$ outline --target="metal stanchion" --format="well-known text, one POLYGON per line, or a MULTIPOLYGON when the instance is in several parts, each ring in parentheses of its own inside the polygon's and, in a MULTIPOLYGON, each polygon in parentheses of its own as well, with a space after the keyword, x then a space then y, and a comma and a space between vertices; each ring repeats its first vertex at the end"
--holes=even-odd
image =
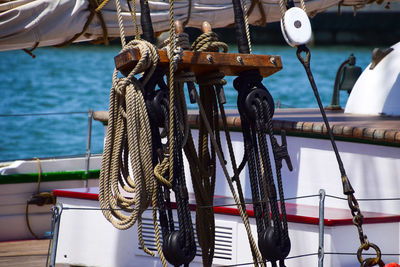
POLYGON ((88 116, 88 129, 87 140, 86 155, 86 159, 85 161, 86 165, 85 174, 84 187, 87 188, 88 186, 89 169, 91 152, 90 150, 91 144, 91 136, 92 126, 93 110, 91 109, 89 109, 88 116))
POLYGON ((324 253, 324 211, 325 199, 326 193, 324 189, 320 189, 319 194, 320 198, 319 205, 319 238, 318 257, 318 267, 323 267, 324 253))

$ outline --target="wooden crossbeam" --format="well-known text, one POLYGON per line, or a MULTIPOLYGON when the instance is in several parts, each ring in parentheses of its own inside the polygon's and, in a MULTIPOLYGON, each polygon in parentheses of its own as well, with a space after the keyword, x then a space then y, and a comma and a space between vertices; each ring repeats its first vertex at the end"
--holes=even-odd
MULTIPOLYGON (((282 69, 281 56, 245 54, 228 53, 214 52, 202 52, 184 51, 182 61, 178 63, 178 70, 190 71, 194 72, 196 76, 200 76, 206 74, 217 71, 222 71, 227 76, 238 76, 241 72, 249 70, 259 70, 262 77, 267 77, 282 69)), ((121 53, 114 58, 116 67, 122 74, 127 75, 135 66, 141 57, 139 49, 134 48, 121 53)), ((159 56, 160 58, 159 65, 168 69, 169 59, 168 59, 166 50, 158 50, 159 56)))

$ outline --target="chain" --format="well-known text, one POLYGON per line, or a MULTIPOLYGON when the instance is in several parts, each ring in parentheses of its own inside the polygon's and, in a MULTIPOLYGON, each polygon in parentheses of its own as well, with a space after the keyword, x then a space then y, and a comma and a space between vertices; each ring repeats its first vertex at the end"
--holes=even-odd
POLYGON ((353 218, 353 223, 357 228, 361 245, 357 253, 358 259, 362 267, 363 266, 373 266, 377 264, 380 266, 384 265, 381 259, 381 254, 378 246, 372 243, 370 243, 362 228, 363 220, 363 216, 359 207, 358 202, 354 195, 354 191, 346 174, 345 169, 336 145, 334 138, 333 132, 330 126, 320 98, 318 90, 310 68, 310 62, 311 54, 309 50, 305 45, 298 46, 296 54, 305 69, 307 76, 309 80, 316 99, 324 122, 326 127, 331 144, 335 154, 341 175, 343 189, 343 193, 347 195, 349 208, 350 208, 353 218), (362 250, 367 250, 371 247, 374 248, 377 254, 375 258, 369 258, 365 260, 362 257, 362 250), (302 55, 303 51, 305 54, 305 59, 302 55))

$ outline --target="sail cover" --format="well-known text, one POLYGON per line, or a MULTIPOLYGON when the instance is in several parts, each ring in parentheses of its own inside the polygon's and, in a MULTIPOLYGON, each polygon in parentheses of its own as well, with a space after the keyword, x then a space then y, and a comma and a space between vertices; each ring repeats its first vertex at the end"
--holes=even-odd
MULTIPOLYGON (((90 3, 102 2, 99 0, 0 0, 0 51, 29 48, 37 46, 49 46, 62 44, 74 38, 76 42, 95 40, 103 38, 104 29, 101 17, 93 10, 96 9, 90 3)), ((186 22, 187 27, 200 27, 203 21, 208 21, 215 28, 226 27, 234 23, 233 9, 231 0, 174 0, 174 18, 186 22)), ((279 0, 260 0, 256 1, 246 0, 248 11, 252 10, 249 16, 249 22, 254 25, 272 22, 280 20, 280 13, 279 0), (252 2, 257 3, 251 9, 252 2)), ((162 32, 169 29, 169 1, 158 0, 160 1, 149 1, 153 25, 155 32, 162 32)), ((306 7, 308 15, 314 15, 338 4, 361 7, 370 0, 306 0, 306 7)), ((100 11, 107 30, 107 37, 120 37, 115 1, 110 0, 100 11)), ((120 0, 122 7, 122 14, 126 37, 134 35, 134 23, 126 0, 120 0)), ((136 0, 138 13, 137 20, 140 30, 140 9, 139 0, 136 0)), ((296 1, 296 6, 300 3, 296 1)))

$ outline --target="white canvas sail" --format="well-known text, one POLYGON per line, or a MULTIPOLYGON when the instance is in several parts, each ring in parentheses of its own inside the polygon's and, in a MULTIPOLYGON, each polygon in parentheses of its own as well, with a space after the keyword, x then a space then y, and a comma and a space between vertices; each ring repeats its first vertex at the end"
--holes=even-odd
MULTIPOLYGON (((89 0, 0 0, 0 51, 29 48, 36 46, 50 46, 64 43, 83 31, 85 26, 94 8, 89 6, 89 0)), ((225 27, 234 23, 233 9, 231 0, 175 0, 174 5, 175 18, 187 22, 187 27, 200 27, 203 21, 209 21, 214 28, 225 27)), ((266 23, 280 20, 279 0, 260 0, 261 5, 256 4, 249 17, 249 23, 258 25, 263 17, 266 23), (261 6, 266 16, 262 17, 261 6)), ((169 29, 169 1, 149 1, 154 30, 158 33, 169 29)), ((368 0, 310 0, 306 2, 307 14, 313 15, 339 4, 359 7, 367 4, 368 0)), ((111 0, 100 10, 108 30, 108 37, 116 37, 120 35, 115 4, 115 0, 111 0)), ((100 18, 92 13, 93 19, 86 30, 75 42, 100 39, 104 36, 100 18)), ((121 0, 122 12, 126 35, 134 35, 133 21, 126 0, 121 0)), ((140 9, 139 0, 136 0, 137 4, 139 30, 140 28, 140 9)), ((250 8, 252 1, 247 0, 247 7, 250 8)), ((295 1, 297 6, 299 1, 295 1)))

